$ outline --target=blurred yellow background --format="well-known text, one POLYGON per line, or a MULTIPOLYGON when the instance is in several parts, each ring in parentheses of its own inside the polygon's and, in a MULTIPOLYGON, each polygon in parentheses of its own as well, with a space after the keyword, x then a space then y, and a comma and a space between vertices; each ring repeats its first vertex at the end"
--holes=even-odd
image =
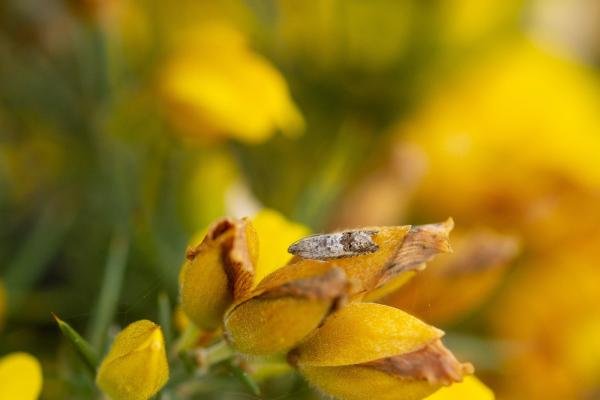
MULTIPOLYGON (((0 4, 0 356, 21 350, 33 354, 42 362, 44 398, 95 398, 93 384, 79 369, 70 348, 62 341, 50 313, 56 312, 102 349, 106 344, 102 332, 140 318, 155 318, 157 293, 166 292, 174 305, 177 301, 177 277, 187 244, 219 216, 253 216, 265 208, 256 225, 278 239, 260 246, 282 248, 305 233, 364 226, 430 223, 454 217, 453 255, 440 258, 386 301, 446 331, 449 348, 474 364, 478 376, 501 399, 600 399, 600 3, 593 0, 433 0, 206 1, 108 0, 8 0, 0 4)), ((264 398, 318 398, 294 377, 266 384, 264 398)), ((198 390, 202 398, 243 399, 222 376, 198 390)), ((285 263, 286 257, 273 254, 264 263, 285 263)))

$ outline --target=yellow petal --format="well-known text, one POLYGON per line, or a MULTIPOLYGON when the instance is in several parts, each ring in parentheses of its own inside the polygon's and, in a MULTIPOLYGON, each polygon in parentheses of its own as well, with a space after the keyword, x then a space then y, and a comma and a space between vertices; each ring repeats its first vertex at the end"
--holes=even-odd
MULTIPOLYGON (((525 40, 517 40, 491 51, 462 76, 437 95, 409 121, 404 120, 398 137, 422 148, 430 166, 414 201, 420 215, 453 215, 463 224, 488 223, 527 233, 530 239, 547 246, 550 239, 571 238, 572 232, 562 228, 577 219, 568 213, 562 225, 549 225, 566 195, 574 189, 577 206, 571 211, 577 213, 590 188, 594 194, 600 185, 600 174, 596 155, 600 153, 600 115, 600 95, 595 70, 525 40), (525 132, 535 132, 539 142, 534 150, 524 145, 525 132), (546 82, 557 82, 552 87, 546 82), (461 118, 468 113, 470 118, 461 118)), ((583 224, 591 219, 582 217, 583 224)))
POLYGON ((256 282, 260 282, 264 277, 278 268, 284 265, 290 260, 291 256, 287 251, 287 246, 291 243, 309 234, 309 229, 303 225, 292 222, 288 220, 281 214, 273 210, 267 209, 263 209, 252 218, 252 222, 260 239, 259 244, 259 253, 260 255, 256 269, 256 282))
POLYGON ((199 327, 208 330, 215 329, 221 325, 223 314, 233 301, 244 296, 253 286, 254 266, 258 257, 258 240, 254 229, 248 220, 222 219, 213 224, 203 241, 195 247, 188 249, 187 260, 184 264, 180 273, 180 291, 182 308, 191 321, 199 327))
POLYGON ((426 324, 404 312, 395 308, 383 305, 371 303, 351 303, 328 318, 323 325, 319 328, 300 345, 296 351, 298 365, 311 366, 338 366, 362 363, 406 353, 419 349, 428 343, 443 336, 443 332, 426 324))
POLYGON ((100 365, 96 379, 97 385, 114 400, 143 400, 148 399, 158 392, 167 382, 169 375, 169 370, 164 343, 164 337, 159 326, 148 320, 140 320, 129 325, 117 335, 108 354, 100 365))
POLYGON ((0 399, 34 400, 38 398, 42 387, 42 372, 40 364, 36 358, 26 353, 16 352, 0 358, 0 399))
POLYGON ((300 373, 316 388, 326 394, 341 400, 367 400, 371 399, 384 400, 421 400, 436 390, 439 386, 430 384, 426 381, 418 380, 402 379, 374 369, 363 366, 320 367, 300 366, 300 373))
POLYGON ((369 399, 373 398, 396 399, 421 399, 433 392, 443 385, 448 385, 462 380, 465 374, 472 374, 473 368, 471 364, 458 362, 452 353, 437 339, 414 351, 364 363, 345 366, 321 367, 299 365, 300 370, 312 384, 326 393, 342 399, 369 399), (361 384, 352 384, 359 381, 361 384))
POLYGON ((160 80, 161 91, 170 107, 170 115, 173 121, 182 131, 194 135, 230 136, 249 143, 256 143, 266 140, 278 129, 284 132, 297 133, 303 128, 303 120, 290 97, 286 82, 279 72, 265 59, 249 49, 242 34, 227 24, 217 22, 203 25, 198 31, 190 33, 188 39, 163 69, 160 80))
POLYGON ((464 377, 462 382, 455 383, 450 386, 441 388, 425 400, 494 400, 495 398, 494 393, 473 375, 464 377))
MULTIPOLYGON (((265 355, 285 352, 296 346, 304 338, 315 329, 339 302, 347 296, 348 284, 345 274, 341 268, 332 268, 329 264, 316 262, 302 263, 305 270, 310 270, 312 275, 305 271, 304 276, 279 282, 271 281, 271 285, 260 285, 253 293, 253 297, 238 304, 228 313, 225 319, 226 334, 232 346, 242 353, 257 355, 265 355)), ((303 267, 293 269, 297 272, 303 267)))

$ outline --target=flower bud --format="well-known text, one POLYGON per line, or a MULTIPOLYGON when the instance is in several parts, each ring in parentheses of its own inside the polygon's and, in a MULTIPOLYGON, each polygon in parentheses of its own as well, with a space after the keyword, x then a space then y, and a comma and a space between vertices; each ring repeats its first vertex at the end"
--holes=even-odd
POLYGON ((0 358, 0 399, 8 399, 33 400, 37 399, 42 388, 42 372, 40 364, 36 358, 26 353, 20 352, 12 353, 0 358))
POLYGON ((262 281, 248 298, 235 305, 227 314, 225 318, 226 335, 232 346, 240 352, 253 355, 266 355, 285 352, 294 347, 305 337, 312 332, 339 303, 344 300, 349 289, 349 284, 343 270, 326 262, 314 260, 304 260, 276 271, 262 281))
POLYGON ((461 380, 464 374, 472 372, 472 365, 459 363, 440 341, 443 332, 395 308, 371 303, 352 303, 333 314, 297 348, 290 353, 289 360, 295 365, 311 384, 326 394, 342 400, 391 399, 421 400, 443 386, 461 380))
POLYGON ((148 320, 140 320, 129 325, 121 332, 116 337, 109 352, 99 367, 96 379, 97 385, 114 400, 145 400, 155 395, 167 382, 169 375, 169 371, 163 334, 159 326, 148 320))
POLYGON ((180 286, 181 302, 183 310, 193 323, 200 328, 207 330, 213 330, 219 327, 226 309, 236 300, 241 298, 251 290, 254 278, 254 270, 258 255, 258 240, 253 227, 247 219, 240 220, 226 218, 216 222, 211 226, 202 242, 195 247, 189 248, 186 255, 187 260, 184 264, 180 273, 180 286))

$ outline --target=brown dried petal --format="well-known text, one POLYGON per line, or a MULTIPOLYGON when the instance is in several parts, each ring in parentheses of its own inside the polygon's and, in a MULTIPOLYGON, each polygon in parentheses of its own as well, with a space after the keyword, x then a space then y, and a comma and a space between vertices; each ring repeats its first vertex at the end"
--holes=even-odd
POLYGON ((377 286, 381 286, 392 278, 403 272, 422 269, 425 267, 425 263, 429 261, 438 254, 452 252, 449 242, 449 234, 454 226, 454 221, 450 218, 444 222, 432 224, 413 226, 409 231, 394 257, 385 267, 377 286))
POLYGON ((460 363, 448 349, 444 346, 440 340, 437 340, 416 351, 398 356, 390 357, 365 363, 360 365, 367 366, 400 378, 418 380, 427 380, 431 385, 439 384, 448 385, 452 383, 461 381, 464 375, 474 373, 473 366, 469 363, 460 363))
POLYGON ((296 280, 284 284, 270 289, 255 297, 258 299, 271 299, 289 296, 314 300, 318 300, 333 299, 345 296, 349 289, 349 283, 346 277, 344 270, 338 267, 331 267, 325 274, 296 280))
POLYGON ((225 274, 227 275, 228 279, 229 288, 233 294, 233 299, 238 299, 244 296, 252 288, 254 276, 254 264, 248 244, 249 238, 248 239, 249 220, 245 218, 239 220, 230 218, 224 218, 214 223, 209 229, 205 237, 201 243, 195 247, 188 248, 186 252, 186 258, 191 261, 201 252, 210 246, 219 245, 221 253, 221 258, 225 274))

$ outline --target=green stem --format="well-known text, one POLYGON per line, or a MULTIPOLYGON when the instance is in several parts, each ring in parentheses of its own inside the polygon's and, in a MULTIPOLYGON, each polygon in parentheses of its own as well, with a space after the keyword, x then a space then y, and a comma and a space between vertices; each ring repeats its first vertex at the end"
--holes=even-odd
POLYGON ((203 363, 207 368, 213 365, 231 358, 233 357, 234 353, 230 346, 226 342, 225 340, 222 340, 207 348, 201 349, 203 353, 203 363))
POLYGON ((124 276, 126 268, 126 264, 129 247, 129 236, 124 229, 117 229, 114 234, 110 244, 105 270, 98 303, 92 320, 88 329, 90 340, 94 349, 103 350, 107 332, 116 312, 121 291, 124 276))
POLYGON ((160 292, 158 296, 158 317, 159 323, 162 329, 165 340, 167 351, 170 349, 172 341, 172 321, 171 304, 168 296, 166 292, 160 292))
POLYGON ((260 396, 261 392, 260 388, 257 382, 242 368, 236 364, 234 360, 230 360, 228 364, 230 369, 236 378, 240 380, 255 396, 260 396))

